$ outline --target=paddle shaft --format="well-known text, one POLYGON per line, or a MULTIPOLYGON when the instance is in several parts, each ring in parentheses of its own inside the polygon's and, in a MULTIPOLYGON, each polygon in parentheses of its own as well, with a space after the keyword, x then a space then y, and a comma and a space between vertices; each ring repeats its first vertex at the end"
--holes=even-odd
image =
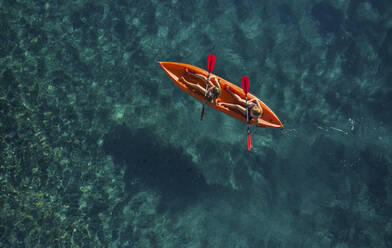
POLYGON ((202 113, 201 111, 201 116, 200 120, 202 120, 204 115, 205 109, 205 105, 207 101, 206 98, 208 90, 208 83, 210 75, 210 73, 209 71, 206 83, 206 88, 205 97, 203 102, 202 113))
POLYGON ((201 116, 200 120, 202 120, 204 115, 205 107, 205 103, 207 102, 206 98, 207 96, 209 80, 211 71, 213 70, 215 62, 215 55, 211 54, 208 55, 207 65, 208 75, 206 83, 206 90, 204 99, 203 104, 201 116))
POLYGON ((209 82, 210 74, 210 73, 209 71, 206 83, 206 87, 205 98, 207 95, 209 82))
POLYGON ((248 150, 250 150, 252 146, 251 143, 250 128, 249 113, 249 108, 247 104, 247 96, 246 94, 246 98, 247 112, 247 140, 248 150))
POLYGON ((242 82, 243 90, 245 94, 246 100, 246 111, 247 129, 247 140, 248 150, 252 149, 251 148, 251 144, 250 129, 249 112, 249 107, 247 103, 247 96, 249 89, 249 79, 247 76, 243 76, 245 77, 242 77, 242 82))
POLYGON ((247 116, 247 128, 248 138, 250 135, 250 128, 249 113, 249 108, 247 104, 247 93, 246 96, 246 100, 247 112, 246 110, 247 116))
MULTIPOLYGON (((247 92, 245 96, 246 96, 246 103, 247 109, 246 107, 247 112, 246 110, 246 118, 247 116, 246 120, 247 118, 248 128, 249 126, 249 109, 247 103, 247 92)), ((248 129, 249 131, 249 128, 248 129)))

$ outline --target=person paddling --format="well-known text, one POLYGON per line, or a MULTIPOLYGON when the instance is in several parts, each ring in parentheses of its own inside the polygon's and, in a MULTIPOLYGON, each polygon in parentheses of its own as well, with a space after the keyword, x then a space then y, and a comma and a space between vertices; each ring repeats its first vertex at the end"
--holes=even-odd
POLYGON ((237 110, 241 113, 246 117, 247 115, 247 111, 249 111, 249 119, 248 123, 250 124, 252 119, 255 119, 255 122, 250 125, 253 125, 258 124, 258 118, 263 115, 263 110, 260 105, 259 101, 256 99, 249 100, 248 103, 238 95, 236 93, 232 92, 229 86, 227 86, 226 89, 234 98, 239 104, 226 103, 222 102, 218 103, 219 106, 223 106, 233 110, 237 110))
MULTIPOLYGON (((188 82, 183 76, 178 80, 181 82, 185 83, 187 86, 197 90, 202 94, 205 96, 205 100, 210 103, 216 104, 216 101, 219 96, 221 92, 221 88, 219 83, 219 79, 215 76, 211 76, 208 82, 209 86, 207 90, 196 83, 194 83, 188 82), (214 83, 211 82, 213 81, 214 83)), ((186 67, 185 74, 183 75, 188 75, 197 79, 199 79, 203 81, 207 81, 207 77, 203 75, 190 72, 186 67)))

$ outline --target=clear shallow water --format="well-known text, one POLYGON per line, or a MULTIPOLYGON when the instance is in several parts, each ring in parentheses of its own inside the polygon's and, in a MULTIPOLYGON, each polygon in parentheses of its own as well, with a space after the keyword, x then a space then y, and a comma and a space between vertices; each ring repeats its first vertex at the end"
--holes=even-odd
POLYGON ((264 1, 258 4, 248 2, 208 1, 192 4, 173 1, 74 1, 64 4, 42 2, 0 1, 0 139, 1 203, 0 242, 2 247, 328 247, 390 247, 392 238, 391 207, 391 92, 391 5, 387 0, 374 3, 358 1, 325 1, 318 3, 307 1, 264 1), (286 127, 282 129, 252 128, 253 151, 246 151, 246 126, 212 109, 207 109, 203 122, 199 121, 201 104, 179 90, 160 68, 157 61, 177 61, 205 67, 208 53, 217 55, 214 73, 239 85, 242 74, 250 76, 250 90, 273 109, 286 127))

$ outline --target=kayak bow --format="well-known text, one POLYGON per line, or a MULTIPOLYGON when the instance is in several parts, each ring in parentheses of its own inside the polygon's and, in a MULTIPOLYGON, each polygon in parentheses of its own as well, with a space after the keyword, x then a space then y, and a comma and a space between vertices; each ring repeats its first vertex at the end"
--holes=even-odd
MULTIPOLYGON (((192 65, 174 62, 159 62, 159 63, 163 69, 179 88, 204 103, 204 95, 194 89, 189 88, 183 83, 178 80, 183 76, 187 80, 196 83, 205 88, 206 84, 205 81, 189 77, 185 73, 186 67, 191 72, 197 73, 208 77, 208 71, 202 69, 192 65)), ((263 115, 259 118, 257 126, 266 127, 281 127, 283 126, 281 122, 274 112, 263 102, 261 100, 248 92, 247 97, 248 101, 254 99, 258 100, 263 110, 263 115)), ((231 94, 225 89, 228 85, 231 90, 245 100, 245 94, 241 88, 212 73, 210 77, 215 76, 218 78, 222 91, 217 100, 217 103, 221 102, 238 104, 231 94)), ((243 122, 247 123, 246 117, 236 110, 232 110, 226 107, 221 106, 209 103, 206 103, 211 107, 243 122)), ((256 120, 251 120, 252 125, 256 120)))

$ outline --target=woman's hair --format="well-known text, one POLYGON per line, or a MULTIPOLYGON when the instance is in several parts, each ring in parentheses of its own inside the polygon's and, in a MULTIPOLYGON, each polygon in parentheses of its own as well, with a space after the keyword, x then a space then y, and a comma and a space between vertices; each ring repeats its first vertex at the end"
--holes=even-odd
POLYGON ((255 106, 251 109, 252 115, 253 115, 258 117, 262 115, 263 112, 262 109, 257 106, 255 106))
POLYGON ((217 99, 219 97, 220 93, 220 92, 219 88, 215 87, 214 86, 211 90, 210 94, 207 94, 207 100, 210 101, 214 101, 214 99, 217 99))
POLYGON ((219 97, 220 93, 220 92, 219 88, 215 87, 213 88, 212 89, 212 94, 214 99, 215 97, 215 99, 219 97))

